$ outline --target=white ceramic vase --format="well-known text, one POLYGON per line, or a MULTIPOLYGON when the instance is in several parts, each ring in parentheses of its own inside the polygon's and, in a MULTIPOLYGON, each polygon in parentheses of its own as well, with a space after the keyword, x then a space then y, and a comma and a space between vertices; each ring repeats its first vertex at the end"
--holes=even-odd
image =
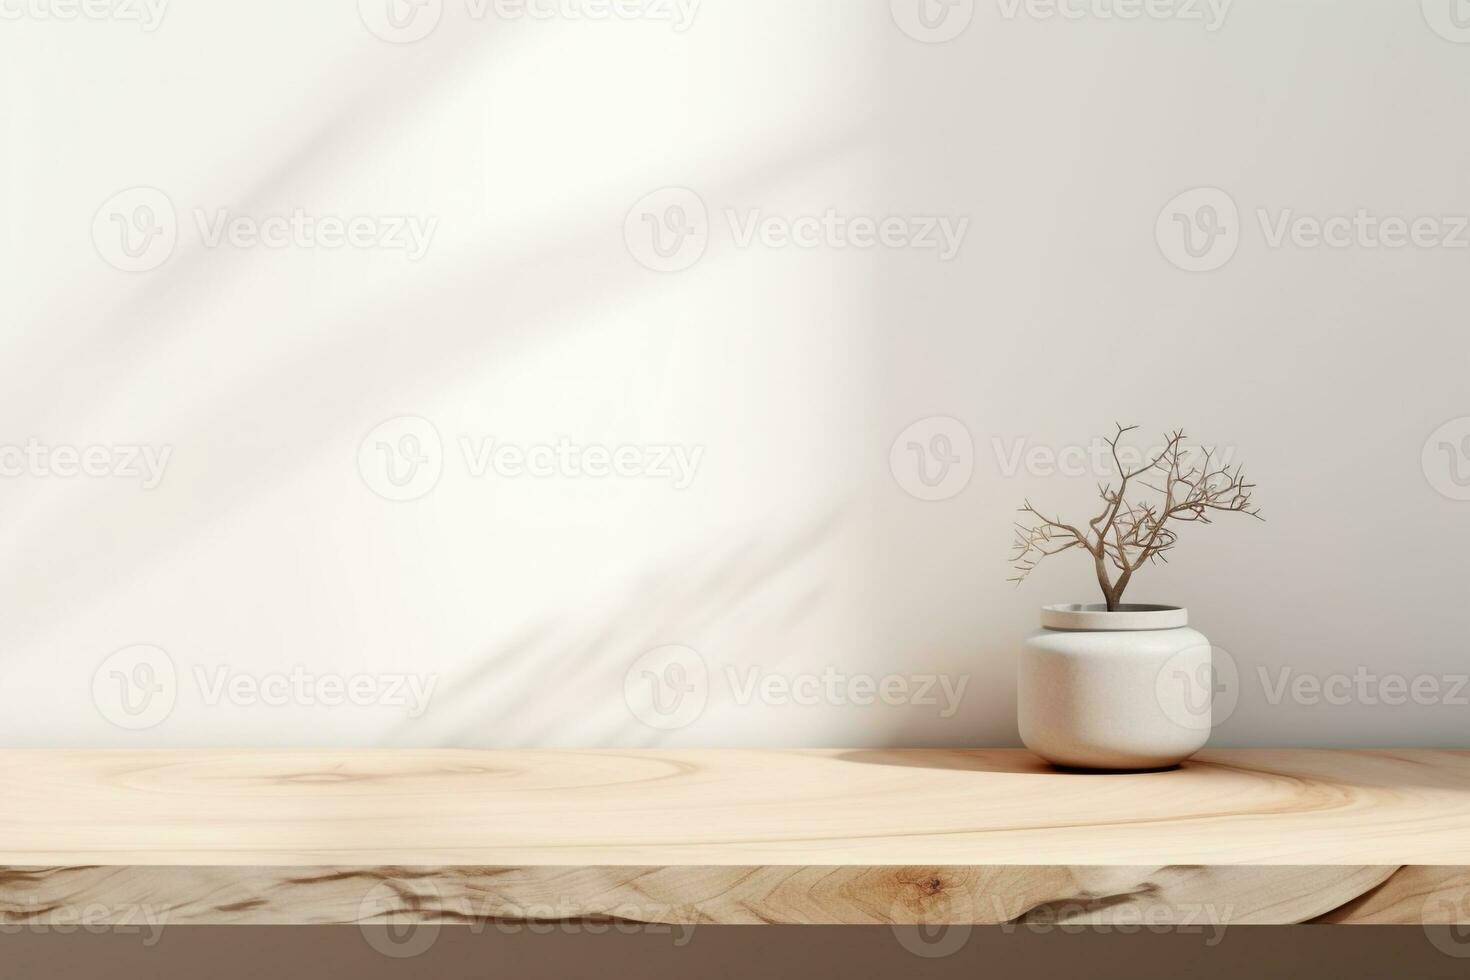
POLYGON ((1212 681, 1210 644, 1204 635, 1188 627, 1187 609, 1170 606, 1127 604, 1110 613, 1103 604, 1046 606, 1042 611, 1041 628, 1027 635, 1019 664, 1018 719, 1021 738, 1029 749, 1056 765, 1081 769, 1143 770, 1173 767, 1204 746, 1210 734, 1212 681))

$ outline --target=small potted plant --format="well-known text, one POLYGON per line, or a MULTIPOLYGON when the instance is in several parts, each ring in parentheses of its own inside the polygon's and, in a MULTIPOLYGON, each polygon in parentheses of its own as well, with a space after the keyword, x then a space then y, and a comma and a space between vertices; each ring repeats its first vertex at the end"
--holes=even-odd
POLYGON ((1125 770, 1158 769, 1177 765, 1203 746, 1209 737, 1212 678, 1210 641, 1189 626, 1186 608, 1121 601, 1136 572, 1148 565, 1166 562, 1182 523, 1209 523, 1220 513, 1238 513, 1260 518, 1241 468, 1220 463, 1211 450, 1189 450, 1182 430, 1167 434, 1162 450, 1130 469, 1120 458, 1119 441, 1136 427, 1119 427, 1107 444, 1120 481, 1099 486, 1102 511, 1082 525, 1049 518, 1027 501, 1020 510, 1027 518, 1018 524, 1013 561, 1018 586, 1046 558, 1072 550, 1090 556, 1105 602, 1046 606, 1041 612, 1041 628, 1027 635, 1019 663, 1018 720, 1021 738, 1028 748, 1052 763, 1069 768, 1125 770))

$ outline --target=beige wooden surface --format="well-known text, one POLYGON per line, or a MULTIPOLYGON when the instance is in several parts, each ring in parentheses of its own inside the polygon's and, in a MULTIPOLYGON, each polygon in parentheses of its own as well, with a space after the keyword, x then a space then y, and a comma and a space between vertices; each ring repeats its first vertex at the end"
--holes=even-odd
POLYGON ((1234 922, 1470 922, 1470 752, 1435 751, 1215 750, 1177 771, 1118 775, 1060 773, 1017 750, 407 751, 3 751, 0 762, 0 909, 9 920, 38 914, 60 902, 109 908, 168 908, 176 922, 358 922, 403 912, 453 921, 482 917, 560 918, 595 915, 659 922, 1009 922, 1042 915, 1084 922, 1140 914, 1166 921, 1211 915, 1234 922))
POLYGON ((404 751, 0 751, 0 864, 405 864, 711 865, 1054 864, 1470 864, 1470 753, 1442 751, 1217 750, 1176 771, 1118 775, 1055 773, 1023 751, 500 751, 412 750, 404 751))

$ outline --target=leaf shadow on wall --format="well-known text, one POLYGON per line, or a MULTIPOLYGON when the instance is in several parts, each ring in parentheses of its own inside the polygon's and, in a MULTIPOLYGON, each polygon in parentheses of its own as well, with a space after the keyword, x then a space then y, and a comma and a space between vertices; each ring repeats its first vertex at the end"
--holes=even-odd
MULTIPOLYGON (((741 618, 743 648, 732 655, 753 651, 768 671, 798 653, 782 641, 819 607, 828 588, 819 575, 843 523, 840 511, 806 521, 792 534, 771 534, 716 555, 701 554, 644 576, 626 597, 612 601, 606 620, 595 622, 572 616, 543 620, 486 653, 460 677, 443 678, 427 715, 405 723, 388 738, 389 744, 419 743, 468 747, 558 744, 574 729, 577 742, 616 747, 654 746, 667 740, 675 733, 653 729, 639 720, 625 704, 623 694, 626 671, 644 652, 670 643, 694 646, 715 673, 721 662, 716 650, 718 630, 741 618), (560 703, 562 710, 548 713, 547 703, 560 703)), ((706 714, 731 706, 712 698, 706 714)), ((697 718, 684 732, 697 737, 700 730, 697 718)))
MULTIPOLYGON (((99 490, 90 494, 85 511, 48 510, 40 498, 17 499, 4 577, 27 604, 28 616, 12 625, 10 649, 21 649, 55 626, 136 586, 140 576, 191 560, 198 543, 239 520, 241 514, 325 459, 339 459, 353 491, 366 493, 353 472, 357 443, 378 418, 382 392, 408 393, 426 401, 487 361, 538 345, 606 306, 634 297, 659 281, 628 257, 620 239, 623 210, 525 230, 509 254, 500 248, 503 230, 490 228, 477 246, 422 274, 411 291, 393 291, 325 318, 312 318, 313 334, 274 357, 267 371, 232 371, 222 363, 216 391, 207 405, 181 405, 169 418, 176 468, 188 467, 188 492, 170 494, 168 480, 145 504, 99 490), (427 305, 456 315, 424 317, 427 305), (26 514, 23 507, 34 499, 39 513, 26 514)), ((83 431, 88 416, 105 416, 108 401, 135 381, 139 372, 212 329, 210 312, 226 285, 251 278, 254 258, 212 262, 200 242, 183 241, 168 265, 149 276, 123 306, 80 319, 78 327, 91 332, 72 343, 109 351, 109 385, 61 407, 83 431)), ((454 82, 456 70, 486 51, 467 46, 413 76, 413 85, 388 77, 336 105, 312 136, 270 158, 265 173, 237 195, 221 194, 243 213, 270 209, 265 204, 293 196, 304 182, 331 180, 332 170, 454 82)), ((773 145, 757 164, 732 170, 728 159, 713 154, 692 177, 718 199, 740 199, 792 173, 807 170, 858 142, 859 133, 838 126, 812 129, 802 141, 773 145)), ((59 365, 30 365, 32 375, 63 370, 59 365)), ((542 631, 528 630, 525 642, 539 642, 542 631)))

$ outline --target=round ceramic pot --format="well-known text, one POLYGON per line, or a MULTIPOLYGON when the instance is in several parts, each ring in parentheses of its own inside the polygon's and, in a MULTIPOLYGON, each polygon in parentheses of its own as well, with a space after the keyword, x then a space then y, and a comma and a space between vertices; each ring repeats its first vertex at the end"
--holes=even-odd
POLYGON ((1204 635, 1188 627, 1187 609, 1170 606, 1127 604, 1110 613, 1103 604, 1045 606, 1041 618, 1042 628, 1027 635, 1019 664, 1018 719, 1021 738, 1029 749, 1057 766, 1125 771, 1174 767, 1204 746, 1210 733, 1212 680, 1210 643, 1204 635))

